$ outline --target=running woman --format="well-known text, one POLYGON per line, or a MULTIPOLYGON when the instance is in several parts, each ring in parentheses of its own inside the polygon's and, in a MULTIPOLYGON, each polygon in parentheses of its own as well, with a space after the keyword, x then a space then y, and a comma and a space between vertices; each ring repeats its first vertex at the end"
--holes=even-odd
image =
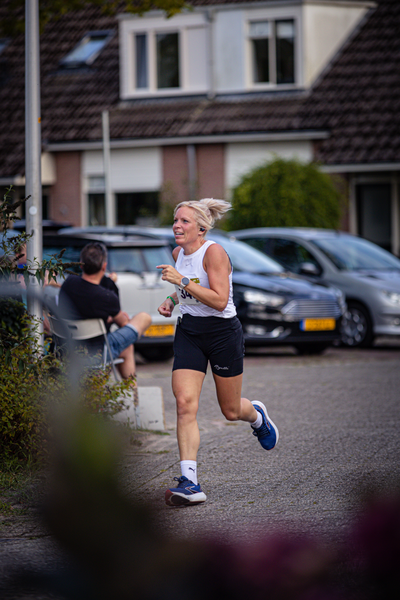
POLYGON ((166 504, 173 506, 179 506, 202 503, 207 499, 198 482, 197 469, 197 457, 200 441, 199 427, 196 419, 202 386, 209 361, 212 370, 218 402, 222 413, 228 421, 248 421, 263 448, 269 451, 277 445, 279 435, 278 430, 271 420, 263 403, 241 397, 244 348, 242 328, 233 302, 232 269, 229 257, 221 245, 205 239, 205 235, 214 225, 215 221, 231 208, 231 204, 222 200, 204 199, 198 201, 182 202, 175 207, 173 229, 177 246, 173 252, 175 267, 165 264, 157 266, 162 270, 162 279, 175 285, 175 291, 157 308, 160 314, 169 318, 178 303, 181 315, 178 319, 174 342, 174 359, 172 377, 172 387, 177 406, 177 437, 180 456, 181 476, 174 478, 178 484, 165 492, 166 504))

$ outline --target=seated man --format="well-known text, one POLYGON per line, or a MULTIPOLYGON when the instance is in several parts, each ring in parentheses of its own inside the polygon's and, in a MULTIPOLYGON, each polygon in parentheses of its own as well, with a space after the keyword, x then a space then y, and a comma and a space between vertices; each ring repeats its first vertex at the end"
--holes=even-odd
POLYGON ((79 319, 102 318, 106 325, 112 354, 112 358, 123 358, 124 362, 117 365, 122 378, 126 379, 135 375, 134 343, 151 324, 151 316, 144 312, 139 313, 130 319, 127 313, 121 311, 118 295, 110 289, 106 289, 102 281, 105 274, 107 262, 107 251, 105 245, 99 242, 93 242, 86 245, 81 251, 80 260, 83 264, 81 276, 70 275, 62 285, 59 298, 59 307, 64 318, 79 319), (110 333, 109 329, 112 323, 116 323, 119 329, 110 333))

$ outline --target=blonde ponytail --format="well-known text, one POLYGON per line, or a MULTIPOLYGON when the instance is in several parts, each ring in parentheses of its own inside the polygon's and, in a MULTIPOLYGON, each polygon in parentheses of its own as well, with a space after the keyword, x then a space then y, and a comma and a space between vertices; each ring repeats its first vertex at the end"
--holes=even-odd
POLYGON ((213 228, 215 221, 221 218, 226 212, 233 207, 230 203, 223 200, 210 198, 205 198, 198 201, 188 201, 182 202, 176 206, 174 213, 174 217, 178 209, 184 206, 194 209, 197 223, 206 232, 213 228))

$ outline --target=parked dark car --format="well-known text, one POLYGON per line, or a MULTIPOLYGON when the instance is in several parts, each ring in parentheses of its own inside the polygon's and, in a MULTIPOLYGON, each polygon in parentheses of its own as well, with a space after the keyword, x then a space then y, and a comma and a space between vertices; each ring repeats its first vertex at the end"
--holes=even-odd
POLYGON ((236 239, 241 240, 279 262, 285 269, 298 274, 312 282, 332 285, 342 290, 345 295, 347 308, 343 321, 342 344, 353 347, 367 347, 372 345, 376 336, 400 336, 400 260, 392 254, 365 239, 341 231, 301 228, 257 228, 230 232, 236 239))
MULTIPOLYGON (((326 286, 311 284, 296 276, 289 276, 277 262, 266 257, 261 253, 240 242, 230 239, 221 232, 211 231, 206 237, 221 244, 229 255, 233 265, 233 281, 234 301, 243 327, 246 346, 293 345, 300 353, 320 353, 340 338, 341 319, 345 308, 342 292, 326 286)), ((176 246, 172 228, 138 228, 134 227, 118 228, 111 230, 120 235, 122 228, 127 236, 136 231, 152 236, 156 236, 169 242, 171 249, 176 246)))
POLYGON ((210 232, 207 237, 217 242, 225 249, 231 260, 233 267, 233 297, 239 318, 243 327, 245 341, 247 346, 284 345, 292 345, 301 353, 321 353, 335 341, 340 338, 341 320, 345 307, 342 293, 338 290, 323 286, 311 284, 295 276, 289 276, 279 264, 240 242, 210 232))

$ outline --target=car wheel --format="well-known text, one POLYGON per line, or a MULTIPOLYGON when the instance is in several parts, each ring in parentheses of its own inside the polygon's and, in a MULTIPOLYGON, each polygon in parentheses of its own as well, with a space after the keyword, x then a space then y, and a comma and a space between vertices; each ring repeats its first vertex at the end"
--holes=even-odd
POLYGON ((295 347, 299 355, 317 355, 322 353, 332 344, 323 342, 317 343, 307 343, 297 344, 295 347))
POLYGON ((343 315, 341 338, 342 345, 349 347, 368 347, 372 345, 374 339, 371 318, 367 310, 362 304, 355 302, 349 302, 347 306, 347 310, 344 316, 343 315))
POLYGON ((148 347, 144 347, 138 348, 138 353, 145 359, 149 361, 159 361, 168 360, 173 357, 174 353, 173 350, 173 346, 148 347))

